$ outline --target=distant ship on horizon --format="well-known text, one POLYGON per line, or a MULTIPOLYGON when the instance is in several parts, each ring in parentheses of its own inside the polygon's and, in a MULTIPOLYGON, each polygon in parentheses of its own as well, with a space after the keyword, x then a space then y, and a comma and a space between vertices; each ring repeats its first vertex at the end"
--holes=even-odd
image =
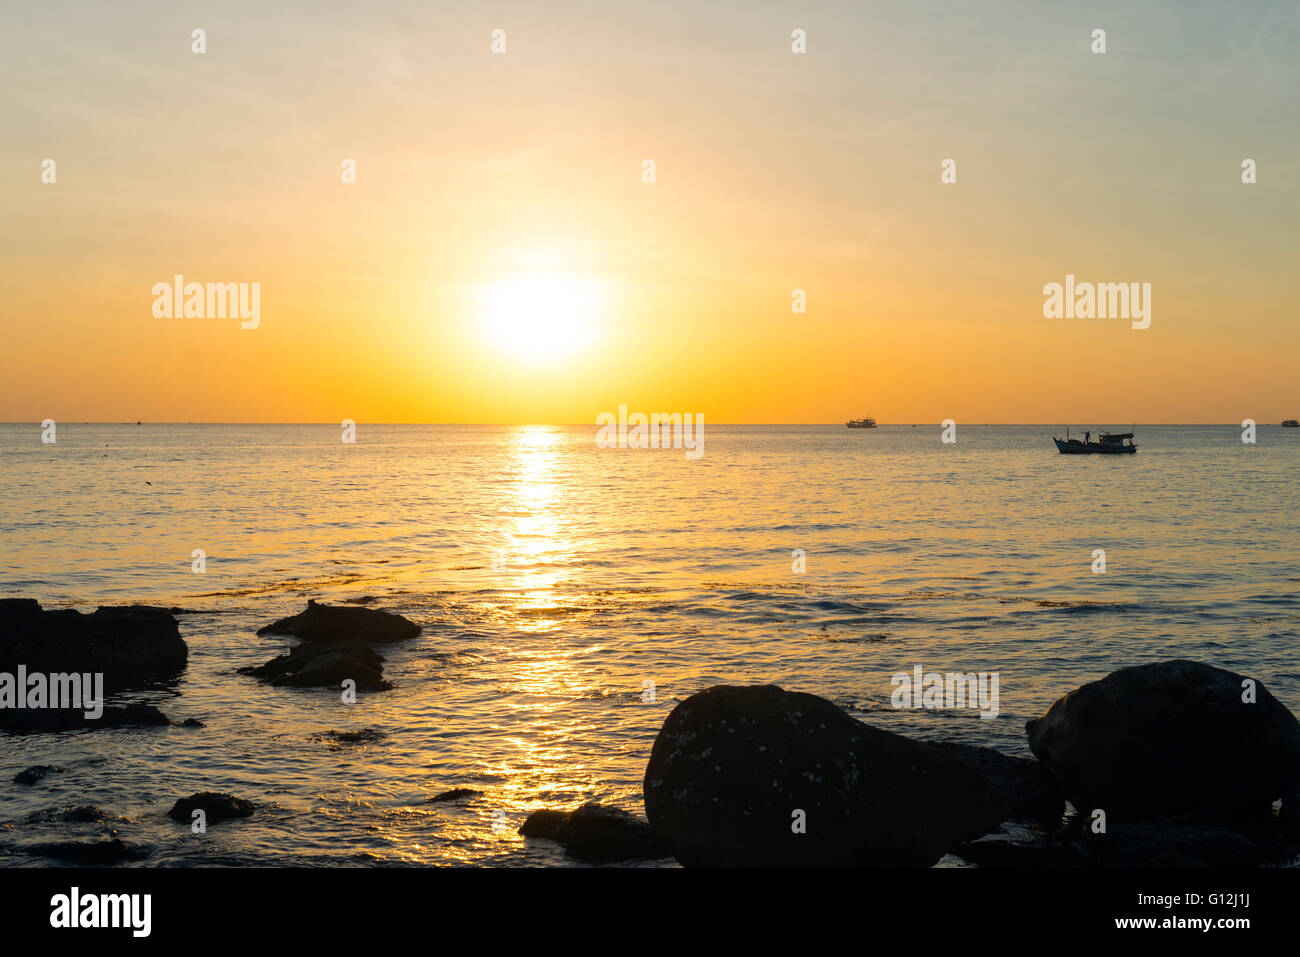
POLYGON ((860 419, 853 419, 849 420, 845 423, 848 429, 873 429, 877 427, 877 423, 874 417, 866 416, 860 419))
POLYGON ((1300 421, 1293 419, 1288 419, 1281 422, 1282 427, 1295 428, 1300 427, 1300 421))

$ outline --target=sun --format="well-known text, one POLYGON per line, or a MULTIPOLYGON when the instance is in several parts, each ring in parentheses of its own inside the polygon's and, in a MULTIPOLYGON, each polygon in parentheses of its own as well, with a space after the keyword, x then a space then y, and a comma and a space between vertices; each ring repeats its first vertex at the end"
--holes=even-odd
POLYGON ((542 360, 566 357, 580 351, 593 337, 603 302, 599 284, 589 279, 565 274, 541 273, 509 277, 486 287, 483 299, 483 324, 486 332, 498 348, 521 359, 542 360))

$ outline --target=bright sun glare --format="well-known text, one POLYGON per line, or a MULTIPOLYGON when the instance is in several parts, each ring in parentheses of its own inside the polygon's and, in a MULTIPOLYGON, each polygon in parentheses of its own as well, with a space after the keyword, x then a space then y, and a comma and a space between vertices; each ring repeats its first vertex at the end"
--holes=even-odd
POLYGON ((484 323, 487 332, 500 348, 518 357, 533 359, 552 359, 572 355, 587 343, 593 335, 602 297, 597 284, 590 280, 562 274, 533 274, 513 277, 496 282, 485 290, 484 323))

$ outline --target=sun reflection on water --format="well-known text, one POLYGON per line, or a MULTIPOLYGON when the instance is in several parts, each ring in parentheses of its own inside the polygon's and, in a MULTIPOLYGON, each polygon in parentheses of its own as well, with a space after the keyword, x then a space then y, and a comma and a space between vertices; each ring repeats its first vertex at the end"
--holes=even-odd
MULTIPOLYGON (((398 686, 427 697, 418 699, 432 714, 441 711, 446 694, 465 695, 455 719, 473 730, 459 735, 453 764, 388 778, 385 797, 359 809, 351 790, 321 799, 332 822, 360 812, 371 817, 370 836, 381 850, 375 860, 402 863, 517 863, 527 855, 532 861, 571 863, 557 844, 525 838, 517 832, 529 815, 540 809, 572 809, 589 800, 608 800, 607 759, 592 744, 609 722, 602 703, 609 677, 594 661, 606 644, 600 639, 569 641, 584 634, 605 599, 582 581, 577 560, 588 543, 582 539, 586 509, 573 488, 573 439, 561 428, 528 425, 507 432, 504 475, 485 514, 492 516, 478 543, 495 553, 490 570, 475 555, 463 570, 480 572, 483 587, 466 594, 450 618, 476 618, 488 626, 491 647, 474 651, 503 662, 502 669, 479 673, 476 663, 464 658, 454 692, 442 686, 420 691, 412 680, 398 686), (434 796, 463 786, 475 792, 459 799, 432 801, 434 796), (574 701, 591 703, 575 710, 574 701)), ((371 774, 379 775, 386 749, 376 746, 371 774)), ((427 730, 437 732, 435 718, 427 730)))
POLYGON ((558 566, 568 552, 565 543, 565 525, 562 512, 563 486, 557 474, 560 456, 566 437, 562 429, 546 426, 525 426, 514 430, 508 444, 516 478, 508 491, 513 524, 505 532, 506 583, 515 592, 511 604, 515 627, 525 632, 542 633, 558 627, 561 609, 553 591, 563 578, 563 571, 558 566))

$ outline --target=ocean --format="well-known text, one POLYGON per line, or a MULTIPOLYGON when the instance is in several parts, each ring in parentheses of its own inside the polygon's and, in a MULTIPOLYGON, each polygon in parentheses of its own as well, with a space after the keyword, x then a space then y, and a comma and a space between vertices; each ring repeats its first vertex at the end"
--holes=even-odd
POLYGON ((641 780, 656 732, 675 702, 714 684, 772 683, 825 696, 867 723, 920 738, 962 741, 1028 756, 1023 726, 1065 692, 1122 666, 1189 657, 1259 678, 1292 712, 1300 712, 1300 497, 1294 477, 1300 431, 1260 425, 1256 444, 1243 444, 1239 426, 1137 426, 1136 456, 1059 456, 1051 427, 959 425, 952 445, 937 426, 705 426, 705 452, 598 448, 595 427, 358 425, 354 445, 333 425, 60 425, 52 445, 36 423, 0 425, 0 597, 34 597, 47 608, 139 603, 179 607, 190 663, 175 687, 125 696, 157 705, 175 722, 194 716, 205 728, 131 728, 0 737, 0 863, 50 863, 21 852, 23 840, 53 838, 74 826, 28 822, 46 809, 91 804, 114 816, 120 837, 153 847, 145 865, 575 865, 558 846, 515 833, 529 811, 596 800, 641 813, 641 780), (364 599, 423 625, 420 637, 381 650, 393 689, 344 704, 333 690, 273 688, 235 671, 280 655, 292 642, 255 631, 311 599, 334 603, 364 599), (999 713, 893 707, 893 674, 924 671, 997 673, 999 713), (164 815, 178 796, 220 790, 258 803, 256 815, 196 834, 164 815), (37 763, 64 768, 31 787, 9 784, 15 773, 37 763), (430 803, 431 796, 461 786, 482 792, 468 801, 430 803))

